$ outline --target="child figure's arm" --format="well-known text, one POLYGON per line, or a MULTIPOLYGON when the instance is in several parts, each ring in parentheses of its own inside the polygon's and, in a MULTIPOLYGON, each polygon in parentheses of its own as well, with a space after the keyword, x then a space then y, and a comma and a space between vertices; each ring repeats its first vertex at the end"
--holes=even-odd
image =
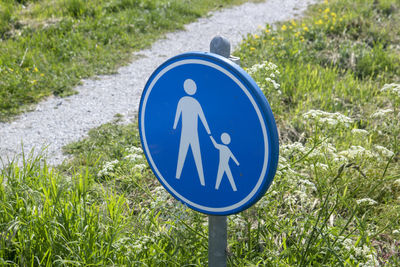
POLYGON ((212 142, 215 147, 217 148, 218 145, 212 136, 210 136, 212 142))

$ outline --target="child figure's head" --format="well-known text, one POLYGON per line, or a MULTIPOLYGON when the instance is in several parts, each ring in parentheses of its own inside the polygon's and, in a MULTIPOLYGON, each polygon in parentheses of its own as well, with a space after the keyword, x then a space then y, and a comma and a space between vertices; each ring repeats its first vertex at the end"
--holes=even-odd
POLYGON ((231 141, 230 135, 227 133, 223 133, 221 136, 221 141, 224 143, 222 144, 228 145, 231 141))

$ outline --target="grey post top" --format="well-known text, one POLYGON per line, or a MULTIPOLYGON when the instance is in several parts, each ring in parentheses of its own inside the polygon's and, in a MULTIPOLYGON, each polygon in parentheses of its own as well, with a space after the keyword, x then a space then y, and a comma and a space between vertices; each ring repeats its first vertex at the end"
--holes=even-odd
POLYGON ((217 54, 229 59, 230 60, 238 65, 240 65, 240 58, 230 55, 231 45, 230 46, 230 41, 224 37, 220 36, 216 36, 211 40, 210 45, 210 52, 213 53, 217 54))
POLYGON ((221 36, 215 36, 210 43, 210 52, 213 53, 218 54, 227 58, 229 58, 230 54, 231 46, 229 40, 221 36))

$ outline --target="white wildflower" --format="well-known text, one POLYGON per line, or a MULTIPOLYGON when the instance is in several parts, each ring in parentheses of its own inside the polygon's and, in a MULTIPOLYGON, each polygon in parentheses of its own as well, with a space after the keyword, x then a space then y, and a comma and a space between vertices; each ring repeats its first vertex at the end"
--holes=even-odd
POLYGON ((268 65, 268 69, 272 70, 276 70, 277 69, 277 65, 273 64, 275 63, 269 62, 268 65))
POLYGON ((296 171, 289 167, 288 168, 281 170, 281 176, 291 177, 290 178, 288 181, 288 183, 293 185, 297 182, 299 175, 296 171))
POLYGON ((358 157, 362 157, 371 158, 373 157, 373 154, 368 150, 361 146, 352 146, 347 150, 346 150, 339 152, 339 155, 343 156, 349 159, 354 159, 358 157))
POLYGON ((329 166, 325 164, 318 162, 313 166, 316 167, 318 169, 324 170, 325 171, 329 169, 329 166))
POLYGON ((329 218, 329 224, 332 228, 334 226, 335 222, 335 215, 333 214, 331 214, 329 218))
POLYGON ((154 242, 154 238, 149 236, 143 235, 144 236, 140 236, 138 239, 134 241, 133 248, 134 248, 136 253, 140 253, 148 249, 148 244, 154 242))
POLYGON ((331 126, 342 125, 349 127, 350 125, 353 121, 352 119, 338 112, 332 113, 327 112, 319 110, 311 110, 303 114, 303 118, 309 121, 313 122, 317 122, 331 126))
MULTIPOLYGON (((257 206, 260 208, 265 208, 269 206, 271 201, 270 202, 271 197, 278 195, 278 192, 274 190, 270 191, 268 191, 266 195, 261 198, 257 203, 257 206)), ((272 185, 271 186, 272 188, 272 185)))
POLYGON ((378 110, 370 116, 372 117, 370 118, 383 118, 387 116, 387 114, 393 112, 393 110, 391 109, 380 109, 378 110))
POLYGON ((236 227, 244 228, 246 226, 246 222, 243 218, 242 216, 238 215, 233 215, 228 217, 231 224, 232 224, 236 227))
MULTIPOLYGON (((286 158, 281 155, 279 155, 278 165, 278 169, 276 175, 281 176, 285 174, 290 174, 294 175, 295 173, 290 167, 290 165, 288 163, 286 158)), ((272 184, 271 185, 272 187, 272 184)))
POLYGON ((275 89, 276 89, 280 88, 280 84, 278 83, 274 80, 271 81, 275 89))
POLYGON ((142 172, 146 167, 146 165, 144 164, 136 164, 133 168, 134 171, 137 172, 142 172))
POLYGON ((119 163, 120 162, 116 159, 117 160, 114 160, 110 162, 107 163, 114 165, 115 165, 119 163))
POLYGON ((331 143, 325 141, 321 143, 320 148, 321 149, 327 153, 328 154, 336 154, 337 151, 335 146, 331 143))
POLYGON ((299 199, 302 205, 304 205, 311 206, 312 204, 311 200, 312 200, 311 196, 309 194, 310 191, 314 192, 317 191, 315 184, 310 181, 306 179, 299 179, 296 188, 299 189, 294 191, 294 195, 299 199))
POLYGON ((169 197, 169 195, 164 187, 160 186, 157 186, 152 192, 156 197, 159 201, 166 201, 169 197))
POLYGON ((170 197, 170 196, 164 187, 160 186, 158 186, 151 191, 153 197, 154 195, 154 200, 152 200, 150 204, 151 206, 151 208, 161 207, 169 203, 170 197))
POLYGON ((390 84, 386 84, 382 87, 380 91, 383 92, 388 92, 393 94, 399 97, 400 97, 400 84, 392 83, 390 84))
POLYGON ((314 191, 316 191, 316 187, 314 183, 306 179, 300 179, 298 182, 302 185, 303 185, 310 188, 314 191))
POLYGON ((250 68, 247 70, 249 74, 254 76, 255 74, 259 78, 266 77, 264 78, 264 82, 263 84, 262 80, 260 85, 262 89, 264 92, 272 85, 279 95, 283 93, 278 89, 282 86, 277 82, 276 77, 281 73, 276 69, 278 68, 274 63, 266 61, 263 61, 265 62, 255 64, 250 68))
POLYGON ((346 238, 342 236, 339 236, 338 240, 342 242, 341 243, 347 251, 349 251, 354 247, 354 243, 350 238, 346 238))
POLYGON ((347 158, 341 155, 335 155, 337 156, 333 157, 333 162, 337 163, 339 164, 347 161, 347 158))
POLYGON ((392 233, 395 234, 400 234, 400 228, 399 230, 395 229, 397 230, 393 230, 392 233))
POLYGON ((394 184, 398 186, 400 186, 400 179, 398 179, 394 181, 394 184))
POLYGON ((366 130, 362 129, 352 129, 351 133, 355 135, 362 136, 366 136, 370 133, 366 130))
POLYGON ((283 166, 281 167, 286 166, 287 162, 287 160, 284 156, 280 155, 279 154, 278 164, 282 165, 283 166))
POLYGON ((119 161, 117 160, 116 160, 109 162, 105 162, 102 168, 98 173, 98 177, 108 176, 109 175, 113 172, 115 165, 119 163, 119 161))
POLYGON ((296 204, 296 200, 295 196, 291 195, 293 194, 287 194, 289 195, 285 195, 284 199, 284 203, 291 207, 292 206, 296 204))
POLYGON ((364 198, 362 199, 356 200, 356 202, 359 206, 360 205, 364 203, 367 205, 376 205, 377 203, 376 201, 370 198, 364 198))
POLYGON ((139 147, 133 146, 131 147, 126 149, 126 152, 130 154, 139 154, 143 153, 143 150, 139 147))
POLYGON ((257 64, 254 65, 247 70, 248 74, 251 75, 257 72, 261 69, 263 68, 262 64, 257 63, 257 64))
MULTIPOLYGON (((309 199, 309 197, 307 193, 302 190, 296 190, 295 189, 294 194, 297 196, 301 203, 304 203, 308 201, 309 199)), ((301 187, 300 189, 302 189, 301 187)))
POLYGON ((350 255, 350 258, 355 261, 359 263, 358 266, 371 267, 379 266, 379 262, 378 262, 376 253, 369 248, 368 246, 364 245, 361 247, 356 247, 355 243, 352 239, 343 237, 344 236, 340 236, 336 239, 338 239, 338 244, 341 244, 346 251, 352 251, 352 255, 350 255), (359 258, 363 258, 367 260, 366 262, 360 262, 359 258))
POLYGON ((361 257, 367 255, 368 255, 369 251, 370 251, 368 247, 364 245, 365 246, 359 247, 355 247, 354 250, 355 254, 357 257, 361 257))
POLYGON ((364 263, 360 263, 359 266, 368 267, 374 267, 379 265, 379 263, 377 260, 376 252, 375 254, 368 246, 364 245, 361 247, 356 247, 354 248, 354 252, 356 257, 366 258, 368 260, 364 263))
POLYGON ((128 160, 132 162, 143 159, 143 150, 139 147, 133 146, 131 147, 130 147, 125 150, 125 151, 129 154, 124 157, 125 160, 128 160))
POLYGON ((264 62, 255 64, 246 71, 251 75, 256 73, 261 70, 265 72, 268 72, 270 76, 274 78, 277 73, 279 76, 280 72, 276 69, 279 68, 274 63, 267 61, 262 61, 264 62))
POLYGON ((278 192, 274 190, 271 191, 267 193, 269 196, 274 196, 278 195, 278 192))
POLYGON ((268 71, 272 69, 269 66, 269 62, 267 61, 263 61, 265 62, 255 64, 247 70, 250 75, 255 73, 261 70, 268 71))
POLYGON ((268 77, 264 79, 266 80, 265 81, 272 84, 275 89, 279 89, 280 88, 280 84, 273 79, 272 79, 268 77))
POLYGON ((366 256, 366 257, 368 260, 366 263, 358 265, 361 267, 375 267, 380 265, 380 262, 378 261, 376 253, 372 253, 372 254, 366 256))
POLYGON ((336 156, 337 151, 334 145, 326 141, 324 141, 309 154, 310 159, 311 158, 322 157, 332 157, 336 156))
POLYGON ((294 152, 307 153, 308 151, 308 150, 302 143, 298 142, 296 142, 289 144, 285 144, 281 146, 281 150, 282 154, 290 154, 294 152))
POLYGON ((269 198, 263 197, 257 202, 258 209, 259 208, 265 208, 269 206, 270 202, 268 199, 269 198))
MULTIPOLYGON (((311 151, 308 156, 309 159, 314 159, 318 161, 320 161, 320 157, 328 159, 333 162, 338 163, 342 163, 348 160, 347 159, 347 158, 342 155, 338 154, 337 151, 336 147, 331 143, 327 141, 325 141, 311 151)), ((323 169, 327 170, 329 169, 327 165, 326 164, 320 165, 321 163, 315 166, 323 169)))
POLYGON ((388 158, 392 157, 394 154, 395 153, 385 147, 379 145, 375 145, 374 147, 380 155, 381 155, 388 158))
POLYGON ((134 162, 134 161, 139 160, 143 158, 143 156, 138 154, 128 154, 128 155, 124 157, 124 159, 134 162))

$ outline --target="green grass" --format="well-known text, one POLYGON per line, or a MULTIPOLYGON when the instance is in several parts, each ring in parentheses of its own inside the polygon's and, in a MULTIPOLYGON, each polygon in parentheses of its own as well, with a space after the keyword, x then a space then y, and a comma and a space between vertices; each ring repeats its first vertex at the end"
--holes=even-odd
POLYGON ((242 0, 139 0, 92 0, 88 1, 78 0, 58 0, 54 1, 46 0, 37 1, 31 0, 0 0, 0 121, 9 120, 13 116, 29 108, 29 106, 50 95, 59 95, 64 96, 76 93, 73 89, 82 79, 98 74, 113 73, 119 65, 128 63, 132 58, 132 51, 139 50, 147 46, 167 32, 182 29, 183 25, 205 15, 210 11, 231 5, 246 2, 242 0))
MULTIPOLYGON (((228 265, 234 266, 400 266, 400 171, 399 144, 400 130, 399 39, 400 3, 395 1, 333 0, 312 8, 304 19, 282 23, 275 30, 268 24, 262 34, 249 35, 235 54, 241 58, 243 65, 261 87, 269 101, 277 121, 280 134, 280 156, 278 169, 274 182, 263 198, 251 208, 228 218, 228 265)), ((187 209, 169 196, 151 172, 142 153, 136 124, 122 125, 114 122, 89 131, 89 138, 67 146, 64 151, 73 155, 72 160, 52 170, 40 159, 30 159, 22 168, 14 164, 2 171, 0 192, 0 265, 84 265, 205 266, 207 262, 207 217, 187 209)))

